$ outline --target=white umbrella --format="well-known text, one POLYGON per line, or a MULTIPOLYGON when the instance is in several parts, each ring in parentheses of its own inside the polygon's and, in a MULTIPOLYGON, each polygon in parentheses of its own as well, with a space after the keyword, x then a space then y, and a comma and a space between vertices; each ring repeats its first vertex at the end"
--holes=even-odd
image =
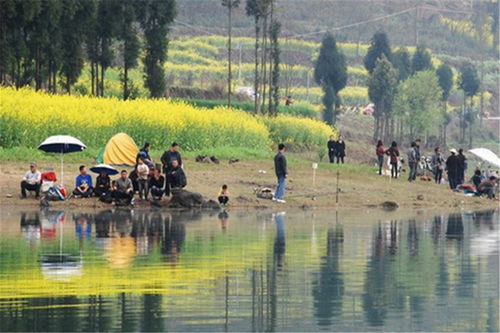
POLYGON ((491 164, 497 167, 500 167, 500 158, 494 153, 490 150, 485 148, 475 148, 468 151, 482 160, 491 164))
POLYGON ((87 148, 79 139, 66 135, 57 135, 55 136, 51 136, 44 140, 38 147, 40 150, 51 153, 61 153, 61 180, 60 182, 63 187, 64 173, 64 162, 63 157, 65 153, 69 153, 81 151, 87 148))

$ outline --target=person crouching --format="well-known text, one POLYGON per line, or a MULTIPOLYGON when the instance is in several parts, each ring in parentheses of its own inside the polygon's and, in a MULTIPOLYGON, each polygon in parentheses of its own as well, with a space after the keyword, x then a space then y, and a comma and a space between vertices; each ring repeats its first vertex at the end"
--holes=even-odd
POLYGON ((134 193, 133 188, 132 181, 128 177, 128 173, 126 170, 122 170, 119 178, 114 183, 113 189, 112 196, 115 200, 126 200, 127 204, 130 204, 133 198, 134 193))
POLYGON ((218 194, 218 200, 219 204, 223 205, 227 205, 229 200, 229 193, 228 186, 224 184, 225 185, 222 185, 221 189, 218 194))

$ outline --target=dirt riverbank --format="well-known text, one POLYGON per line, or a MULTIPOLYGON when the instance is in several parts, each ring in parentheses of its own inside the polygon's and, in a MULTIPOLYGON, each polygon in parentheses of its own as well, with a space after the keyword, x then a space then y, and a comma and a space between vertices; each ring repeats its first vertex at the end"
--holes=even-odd
MULTIPOLYGON (((310 162, 293 156, 289 162, 289 180, 287 185, 286 204, 276 203, 270 200, 258 199, 255 194, 255 189, 262 187, 274 187, 276 183, 272 161, 265 160, 243 160, 233 164, 223 161, 219 164, 208 164, 196 163, 191 159, 185 161, 185 169, 188 179, 188 190, 198 192, 207 198, 215 199, 221 184, 228 184, 231 195, 229 207, 236 209, 282 209, 302 208, 306 209, 323 208, 376 208, 386 201, 396 202, 400 208, 430 209, 435 208, 459 208, 474 209, 495 208, 499 206, 499 201, 470 197, 450 191, 447 185, 438 185, 431 182, 419 180, 413 184, 406 181, 407 174, 403 173, 401 178, 393 180, 386 176, 377 176, 375 168, 347 164, 340 166, 324 163, 319 164, 313 185, 313 172, 310 162), (339 174, 338 189, 339 187, 338 202, 336 202, 337 170, 339 174)), ((28 168, 27 163, 7 162, 0 162, 0 187, 2 191, 0 206, 36 207, 39 203, 31 197, 22 201, 19 197, 19 182, 28 168)), ((110 207, 94 199, 73 199, 65 202, 51 203, 55 207, 75 208, 80 207, 110 207)), ((74 185, 74 179, 78 172, 78 164, 70 163, 65 165, 65 186, 70 190, 74 185)), ((53 168, 59 176, 60 165, 55 162, 39 164, 39 169, 53 168)), ((138 207, 148 208, 150 204, 138 203, 138 207)), ((81 161, 91 167, 93 161, 81 161)))

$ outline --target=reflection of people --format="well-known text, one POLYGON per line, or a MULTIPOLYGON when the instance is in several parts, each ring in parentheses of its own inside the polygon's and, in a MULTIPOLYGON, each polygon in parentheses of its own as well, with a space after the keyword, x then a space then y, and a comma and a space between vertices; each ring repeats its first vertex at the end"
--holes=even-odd
POLYGON ((35 192, 35 197, 38 198, 39 196, 40 189, 41 173, 37 170, 37 166, 33 161, 30 165, 30 170, 26 172, 26 173, 22 179, 21 184, 21 195, 22 199, 27 197, 26 190, 35 192))
POLYGON ((218 215, 218 219, 220 226, 223 231, 226 231, 228 224, 228 220, 229 216, 227 212, 225 211, 221 211, 218 215))
POLYGON ((30 246, 34 246, 36 241, 41 237, 40 228, 40 218, 38 212, 32 212, 28 213, 23 211, 21 214, 20 224, 23 235, 30 244, 30 246))
POLYGON ((274 215, 274 219, 276 224, 276 235, 274 245, 274 251, 275 265, 279 270, 283 265, 283 260, 286 248, 285 229, 285 212, 280 212, 274 215))
POLYGON ((80 214, 72 216, 74 221, 75 221, 75 231, 77 235, 80 239, 86 238, 90 238, 91 237, 92 227, 92 216, 87 214, 80 214))

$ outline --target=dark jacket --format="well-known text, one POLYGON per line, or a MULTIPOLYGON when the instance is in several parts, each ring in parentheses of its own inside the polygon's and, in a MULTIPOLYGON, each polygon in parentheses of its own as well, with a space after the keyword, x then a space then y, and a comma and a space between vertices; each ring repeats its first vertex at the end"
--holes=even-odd
POLYGON ((421 158, 420 147, 418 146, 416 146, 414 147, 415 151, 415 157, 417 162, 419 162, 421 158))
POLYGON ((462 154, 458 154, 457 157, 459 162, 458 165, 458 172, 462 174, 463 173, 465 172, 466 168, 466 157, 462 154))
POLYGON ((167 180, 171 188, 184 188, 187 184, 187 182, 185 174, 182 168, 180 167, 176 167, 178 168, 172 169, 167 173, 167 180))
POLYGON ((446 168, 449 176, 457 176, 459 173, 459 167, 460 161, 457 155, 450 155, 446 161, 446 168))
POLYGON ((152 161, 151 157, 149 155, 148 151, 143 148, 138 153, 136 157, 136 164, 138 164, 138 161, 141 157, 145 159, 144 160, 152 161))
POLYGON ((345 147, 346 149, 345 142, 343 141, 339 141, 337 142, 336 143, 336 155, 339 157, 345 157, 345 147))
POLYGON ((102 188, 106 189, 110 188, 111 185, 111 181, 109 176, 107 175, 103 176, 99 175, 96 179, 96 188, 102 188))
POLYGON ((477 191, 477 189, 478 189, 481 182, 481 176, 479 175, 475 175, 472 177, 472 181, 477 191))
POLYGON ((285 177, 288 173, 287 168, 287 164, 286 157, 280 152, 274 157, 274 161, 276 176, 279 178, 285 177))
POLYGON ((179 152, 174 152, 170 150, 166 151, 165 151, 161 158, 161 161, 163 165, 163 169, 164 173, 167 173, 172 170, 172 162, 173 160, 177 160, 179 162, 179 166, 182 166, 182 162, 181 155, 179 152))
POLYGON ((336 146, 337 142, 334 140, 329 140, 327 144, 327 146, 329 154, 333 154, 335 155, 336 150, 336 146))
POLYGON ((149 177, 148 184, 150 188, 154 186, 158 188, 163 188, 165 183, 165 179, 161 174, 160 176, 157 180, 154 176, 149 177))
POLYGON ((393 164, 397 164, 398 162, 398 158, 400 155, 398 148, 393 147, 391 146, 386 152, 387 155, 390 156, 390 162, 393 164))

